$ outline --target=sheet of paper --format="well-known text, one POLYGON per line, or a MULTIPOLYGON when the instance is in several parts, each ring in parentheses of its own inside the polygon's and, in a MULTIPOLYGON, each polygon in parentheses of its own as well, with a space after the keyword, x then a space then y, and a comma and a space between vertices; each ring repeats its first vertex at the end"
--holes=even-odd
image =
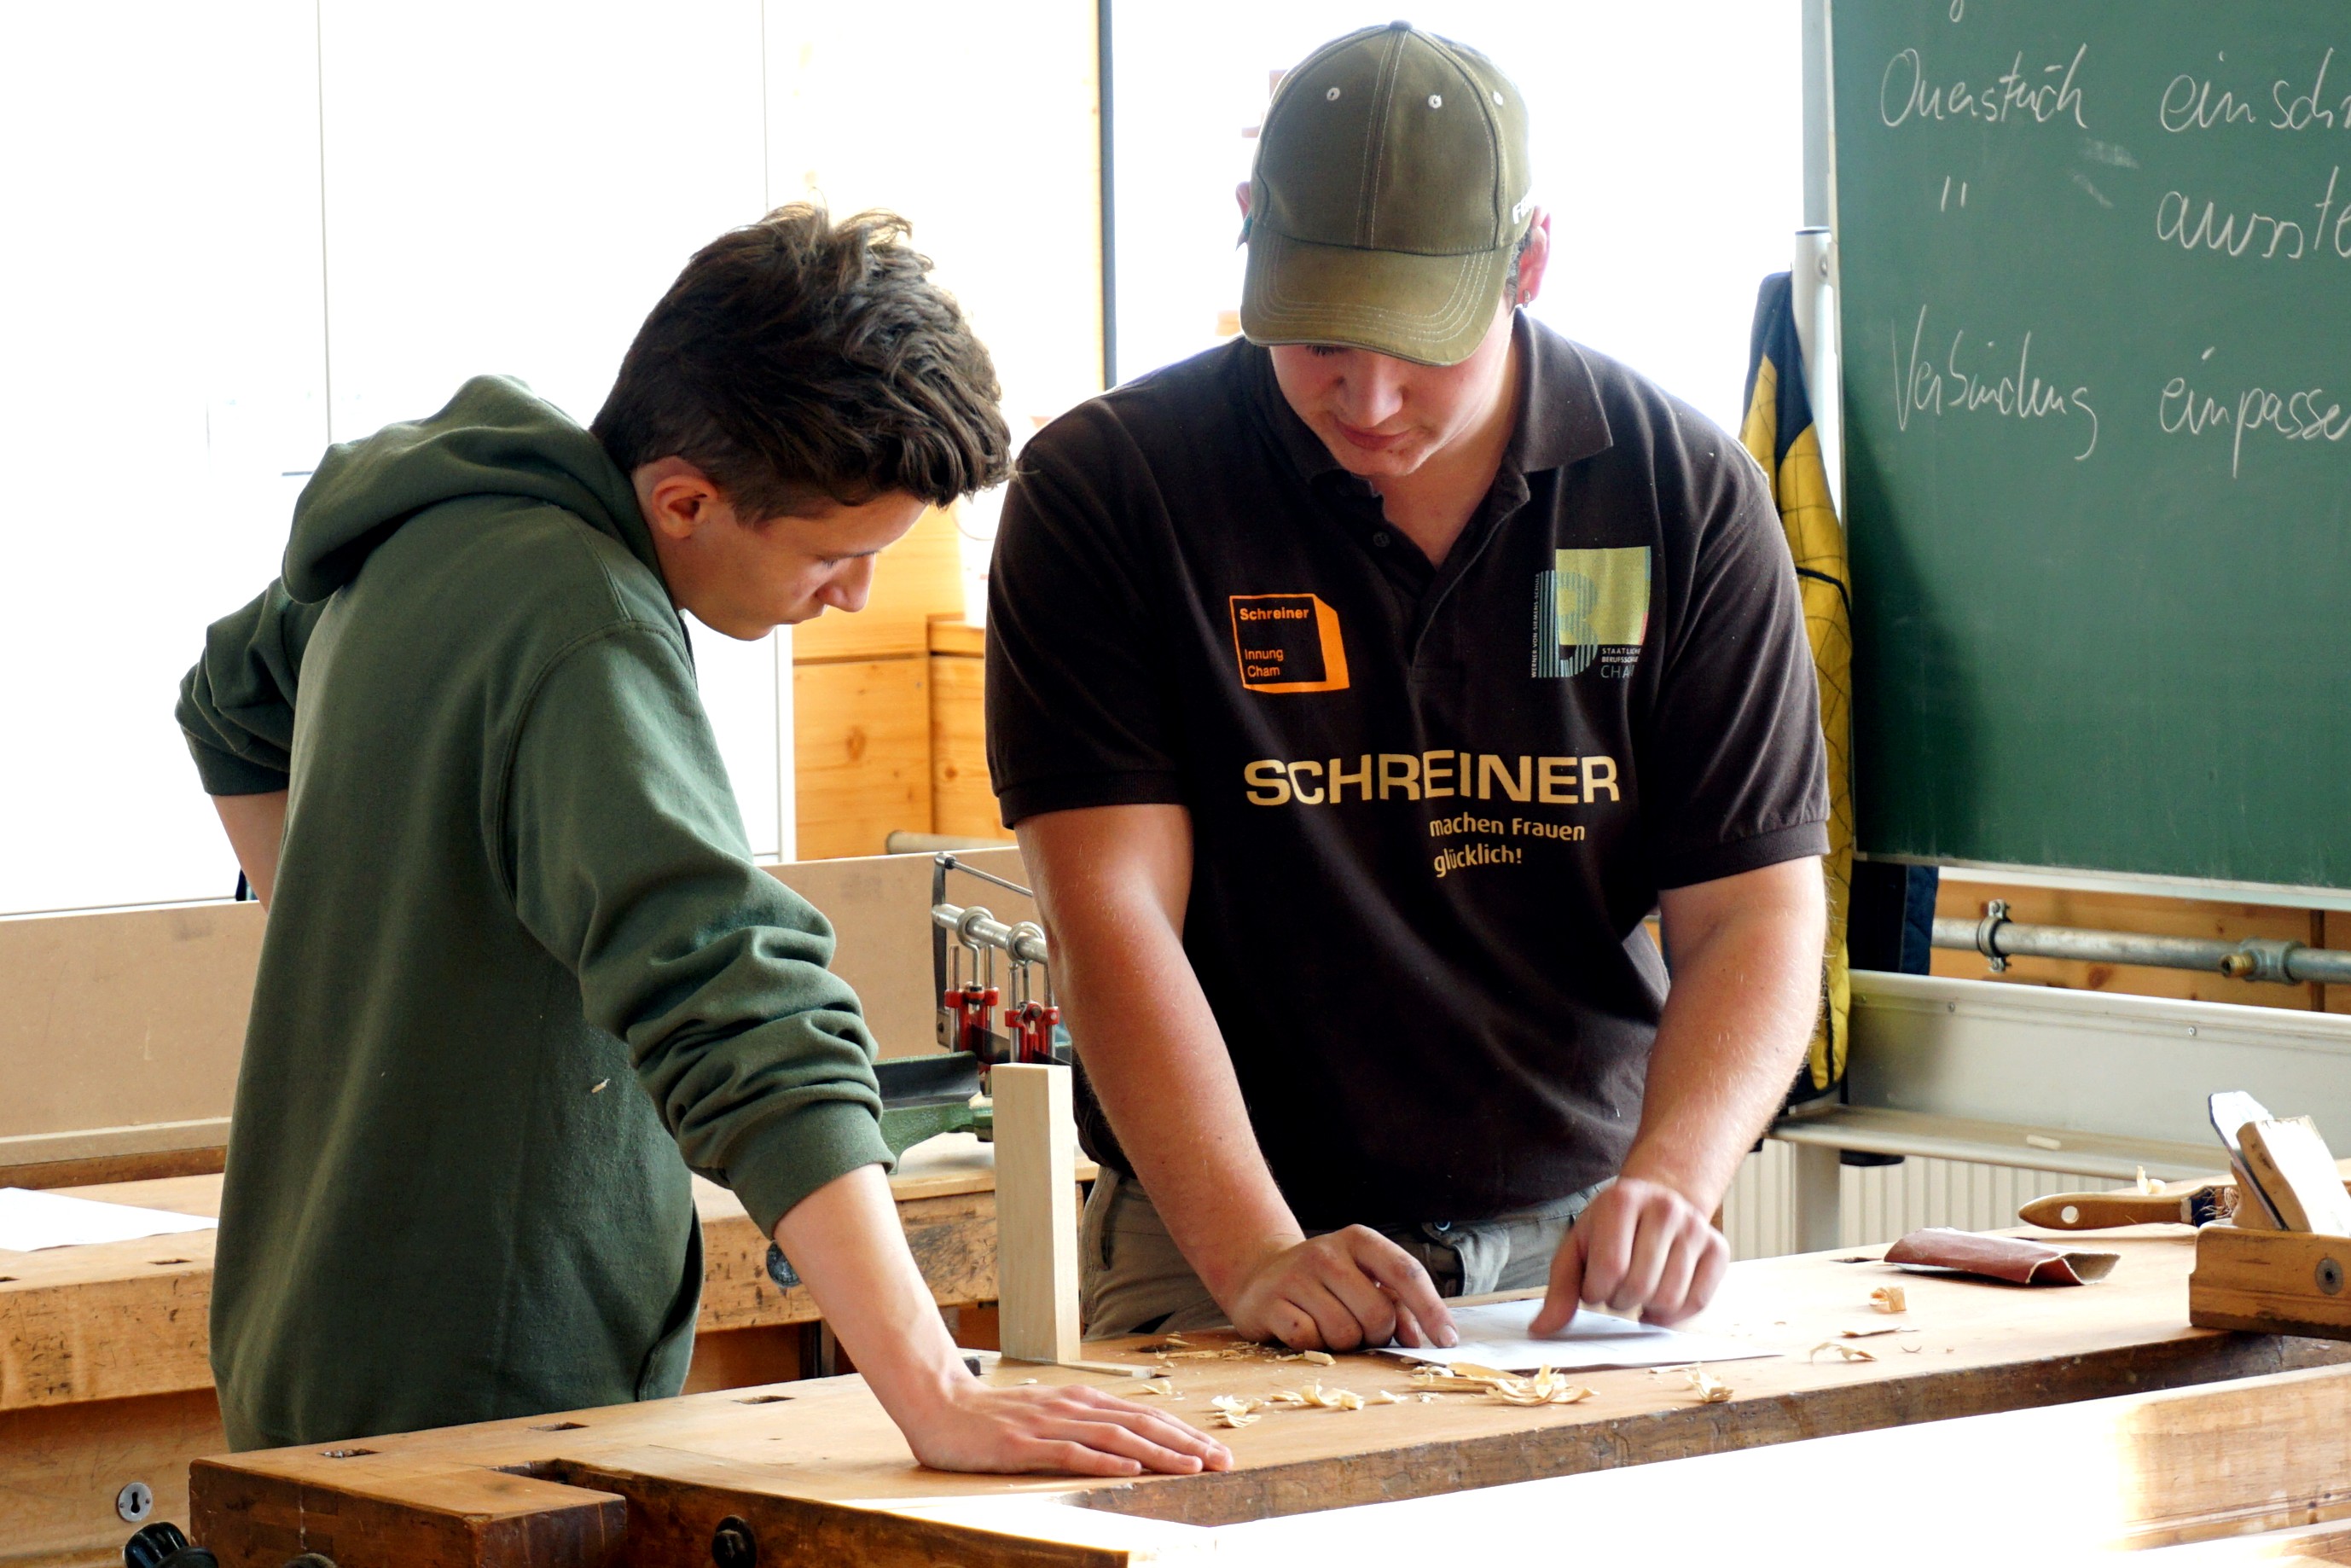
POLYGON ((60 1247, 125 1240, 214 1228, 218 1222, 214 1218, 79 1198, 43 1190, 0 1186, 0 1251, 24 1252, 60 1247))
POLYGON ((1388 1354, 1446 1365, 1462 1360, 1502 1371, 1523 1372, 1546 1366, 1561 1371, 1665 1366, 1758 1358, 1782 1354, 1745 1341, 1688 1333, 1617 1318, 1584 1307, 1562 1332, 1538 1339, 1528 1333, 1541 1300, 1452 1309, 1451 1314, 1461 1342, 1453 1347, 1414 1349, 1389 1345, 1388 1354))

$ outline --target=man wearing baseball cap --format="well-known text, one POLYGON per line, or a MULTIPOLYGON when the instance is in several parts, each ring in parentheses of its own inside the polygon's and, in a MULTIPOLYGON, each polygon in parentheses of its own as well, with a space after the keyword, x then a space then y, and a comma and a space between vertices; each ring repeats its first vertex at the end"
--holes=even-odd
POLYGON ((1035 437, 1011 489, 992 576, 987 697, 993 781, 1038 885, 1081 1061, 1081 1129, 1103 1170, 1087 1208, 1082 1259, 1091 1335, 1217 1324, 1301 1347, 1453 1339, 1442 1296, 1549 1285, 1538 1332, 1562 1323, 1579 1301, 1673 1323, 1706 1305, 1728 1261, 1708 1218, 1792 1079, 1819 999, 1826 805, 1816 691, 1792 566, 1762 477, 1729 436, 1636 374, 1526 318, 1550 259, 1552 218, 1531 204, 1522 99, 1482 55, 1400 22, 1335 39, 1288 73, 1267 112, 1245 206, 1244 338, 1092 400, 1035 437), (1658 910, 1673 978, 1642 925, 1658 910))

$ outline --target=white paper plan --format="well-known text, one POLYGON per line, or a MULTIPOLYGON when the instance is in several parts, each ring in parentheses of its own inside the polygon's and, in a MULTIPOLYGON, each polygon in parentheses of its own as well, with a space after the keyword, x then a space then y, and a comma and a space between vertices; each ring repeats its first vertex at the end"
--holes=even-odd
POLYGON ((214 1218, 68 1197, 50 1191, 0 1186, 0 1251, 24 1252, 67 1246, 119 1241, 214 1228, 218 1222, 214 1218))
POLYGON ((1553 1335, 1533 1338, 1528 1330, 1542 1301, 1539 1299, 1452 1309, 1451 1315, 1461 1343, 1448 1348, 1384 1347, 1386 1354, 1444 1365, 1464 1361, 1499 1371, 1526 1372, 1547 1366, 1559 1371, 1669 1366, 1775 1356, 1784 1353, 1746 1341, 1683 1333, 1580 1308, 1569 1324, 1553 1335))

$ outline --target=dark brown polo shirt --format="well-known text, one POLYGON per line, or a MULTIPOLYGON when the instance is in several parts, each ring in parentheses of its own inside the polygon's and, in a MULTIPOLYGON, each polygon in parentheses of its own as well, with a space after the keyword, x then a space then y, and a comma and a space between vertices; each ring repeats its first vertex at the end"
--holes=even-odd
MULTIPOLYGON (((1731 437, 1641 377, 1520 317, 1520 420, 1490 494, 1442 564, 1432 566, 1285 403, 1264 350, 1237 340, 1088 402, 1034 437, 1011 489, 992 573, 987 674, 989 764, 1007 821, 1116 802, 1184 805, 1196 838, 1185 946, 1229 1049, 1258 1138, 1301 1221, 1311 1228, 1479 1218, 1559 1197, 1615 1173, 1635 1133, 1666 977, 1641 923, 1660 892, 1824 852, 1827 810, 1815 686, 1792 565, 1762 476, 1731 437)), ((1081 1092, 1081 1132, 1094 1157, 1125 1167, 1097 1104, 1081 1092)))

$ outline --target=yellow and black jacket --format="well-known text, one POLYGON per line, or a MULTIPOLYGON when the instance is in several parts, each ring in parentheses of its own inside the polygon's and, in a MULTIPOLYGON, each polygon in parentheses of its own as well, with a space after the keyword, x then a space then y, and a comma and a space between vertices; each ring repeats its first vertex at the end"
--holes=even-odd
POLYGON ((1793 316, 1790 274, 1768 277, 1760 291, 1751 334, 1746 411, 1740 438, 1768 476, 1798 575, 1809 642, 1817 675, 1830 789, 1829 852, 1825 862, 1828 922, 1823 967, 1824 1008, 1791 1098, 1796 1103, 1834 1092, 1845 1076, 1850 993, 1846 938, 1855 837, 1851 771, 1851 599, 1845 536, 1836 512, 1806 390, 1802 350, 1793 316))

